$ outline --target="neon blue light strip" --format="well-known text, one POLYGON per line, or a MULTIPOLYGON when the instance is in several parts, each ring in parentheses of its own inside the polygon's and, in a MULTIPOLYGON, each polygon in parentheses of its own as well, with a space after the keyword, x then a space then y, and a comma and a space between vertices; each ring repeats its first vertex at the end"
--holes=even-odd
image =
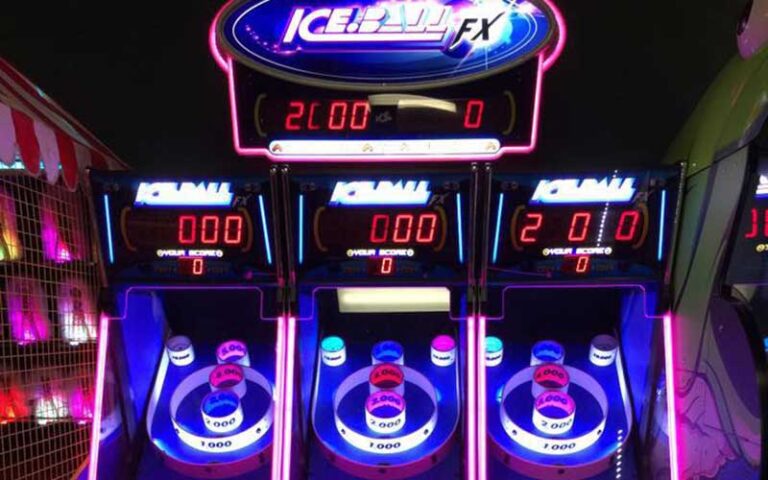
POLYGON ((665 223, 666 203, 666 191, 662 189, 661 196, 661 210, 659 228, 659 238, 657 252, 657 258, 660 262, 663 257, 664 232, 665 223))
POLYGON ((298 243, 298 258, 299 264, 303 264, 303 239, 304 207, 304 199, 303 195, 299 195, 299 208, 298 243))
POLYGON ((108 194, 104 194, 103 199, 104 197, 105 218, 106 222, 107 234, 108 251, 110 264, 114 264, 114 259, 113 238, 111 222, 111 212, 109 198, 108 194))
POLYGON ((459 262, 463 264, 464 263, 463 242, 463 235, 462 216, 461 197, 460 193, 457 193, 457 214, 458 222, 457 220, 458 236, 458 246, 459 262))
POLYGON ((268 264, 272 265, 272 260, 271 249, 268 232, 263 196, 259 194, 259 203, 263 234, 265 243, 265 247, 267 258, 268 264))
POLYGON ((494 246, 493 252, 492 263, 496 263, 497 261, 500 236, 501 222, 504 194, 500 192, 497 213, 495 233, 494 246))

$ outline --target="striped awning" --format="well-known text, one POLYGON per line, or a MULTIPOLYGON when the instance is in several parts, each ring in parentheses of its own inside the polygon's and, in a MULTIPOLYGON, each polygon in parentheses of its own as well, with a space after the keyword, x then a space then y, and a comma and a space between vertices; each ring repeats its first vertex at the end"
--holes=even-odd
POLYGON ((100 169, 127 169, 126 165, 91 133, 54 101, 7 62, 0 57, 0 162, 10 167, 20 163, 26 171, 33 175, 43 173, 48 182, 55 184, 60 175, 68 189, 77 189, 78 180, 85 168, 92 167, 100 169))

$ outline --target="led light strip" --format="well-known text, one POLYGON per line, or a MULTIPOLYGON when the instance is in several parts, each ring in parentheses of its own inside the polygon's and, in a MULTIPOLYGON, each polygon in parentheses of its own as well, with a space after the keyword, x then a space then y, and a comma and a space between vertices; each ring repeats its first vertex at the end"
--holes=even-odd
POLYGON ((196 371, 180 382, 172 394, 169 405, 171 420, 179 439, 188 446, 199 451, 214 453, 222 453, 235 451, 253 444, 263 437, 269 430, 273 422, 274 401, 272 386, 264 376, 249 367, 244 369, 246 379, 256 384, 267 392, 272 400, 263 416, 252 426, 235 434, 231 435, 210 437, 197 435, 186 430, 177 420, 177 411, 184 398, 201 385, 208 383, 210 375, 216 367, 210 366, 196 371))
POLYGON ((599 440, 604 431, 608 413, 608 399, 602 387, 596 380, 586 373, 572 367, 564 367, 568 372, 571 382, 581 387, 593 395, 601 408, 603 418, 596 427, 581 436, 572 438, 562 438, 542 437, 524 430, 510 418, 504 406, 506 399, 512 391, 521 385, 531 380, 536 367, 528 367, 513 375, 503 388, 500 409, 500 418, 503 427, 511 439, 523 447, 541 454, 550 455, 567 455, 581 451, 589 447, 599 440))
POLYGON ((411 433, 398 437, 377 438, 362 434, 354 430, 344 423, 338 413, 339 406, 347 394, 361 384, 368 382, 371 371, 374 367, 365 367, 348 376, 339 386, 334 396, 333 403, 335 425, 340 435, 349 443, 356 448, 370 453, 388 455, 400 453, 416 448, 429 438, 436 426, 438 417, 437 392, 429 380, 422 374, 415 370, 408 367, 402 367, 406 380, 421 388, 429 397, 433 405, 433 413, 425 423, 411 433))
POLYGON ((501 146, 499 140, 492 138, 479 139, 438 139, 412 140, 408 139, 400 140, 274 140, 269 145, 269 153, 276 158, 297 156, 302 157, 340 156, 351 157, 371 157, 384 155, 395 157, 416 157, 424 155, 474 155, 493 156, 500 152, 501 146))

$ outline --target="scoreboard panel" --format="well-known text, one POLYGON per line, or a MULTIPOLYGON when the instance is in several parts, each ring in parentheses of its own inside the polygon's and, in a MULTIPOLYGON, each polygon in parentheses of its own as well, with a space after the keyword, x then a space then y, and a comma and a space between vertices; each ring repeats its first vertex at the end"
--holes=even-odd
POLYGON ((110 273, 124 280, 188 281, 192 282, 262 280, 272 282, 276 273, 274 253, 270 185, 268 179, 249 178, 164 179, 135 177, 119 174, 104 175, 96 174, 96 188, 103 189, 95 197, 102 229, 102 244, 110 273))

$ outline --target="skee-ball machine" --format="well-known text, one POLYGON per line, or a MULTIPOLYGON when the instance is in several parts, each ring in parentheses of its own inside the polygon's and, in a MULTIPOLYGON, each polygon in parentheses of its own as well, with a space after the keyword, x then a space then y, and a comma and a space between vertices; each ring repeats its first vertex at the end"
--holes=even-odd
POLYGON ((668 344, 672 318, 668 312, 669 267, 674 244, 681 171, 680 166, 651 169, 572 174, 546 172, 519 174, 486 170, 485 181, 489 226, 485 236, 484 268, 480 279, 485 301, 479 321, 479 390, 481 397, 479 451, 480 479, 550 480, 670 478, 670 456, 653 454, 659 442, 666 448, 668 435, 665 369, 670 369, 672 354, 668 344))
POLYGON ((279 451, 271 447, 278 435, 275 426, 281 415, 278 383, 282 371, 281 330, 284 326, 278 303, 279 230, 274 228, 274 200, 269 176, 174 178, 140 177, 127 174, 94 173, 91 177, 96 218, 98 222, 108 284, 102 307, 108 315, 102 319, 99 353, 100 391, 103 398, 107 358, 116 381, 122 422, 109 436, 94 443, 89 478, 191 479, 196 478, 277 478, 279 451))

